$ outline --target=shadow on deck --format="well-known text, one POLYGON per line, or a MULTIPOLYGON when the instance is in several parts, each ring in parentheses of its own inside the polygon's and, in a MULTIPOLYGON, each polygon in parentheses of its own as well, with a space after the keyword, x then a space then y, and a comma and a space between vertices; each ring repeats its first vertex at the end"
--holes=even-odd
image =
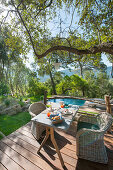
MULTIPOLYGON (((47 142, 41 150, 39 155, 38 153, 37 155, 37 151, 40 145, 41 141, 41 140, 37 142, 32 135, 30 130, 31 122, 16 131, 11 134, 0 141, 0 170, 6 170, 4 169, 13 170, 18 170, 22 169, 29 170, 52 170, 63 169, 61 166, 58 156, 52 144, 49 139, 47 142)), ((113 135, 109 134, 105 134, 105 144, 107 148, 107 150, 109 161, 107 165, 93 162, 81 159, 78 159, 76 155, 76 148, 75 133, 70 130, 68 134, 64 132, 60 131, 56 131, 55 134, 56 141, 57 143, 63 158, 65 165, 64 169, 71 170, 113 170, 113 135)))

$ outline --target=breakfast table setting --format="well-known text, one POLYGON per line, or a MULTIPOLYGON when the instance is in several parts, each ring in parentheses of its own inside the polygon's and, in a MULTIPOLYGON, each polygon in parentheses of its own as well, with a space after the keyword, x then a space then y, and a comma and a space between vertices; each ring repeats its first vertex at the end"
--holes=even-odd
POLYGON ((66 131, 68 130, 76 115, 79 109, 79 106, 75 105, 70 105, 62 104, 62 103, 57 107, 52 107, 52 106, 46 109, 36 116, 30 120, 39 123, 45 126, 46 128, 46 133, 45 137, 42 142, 37 152, 38 153, 39 153, 41 149, 47 140, 50 135, 50 137, 52 142, 55 148, 60 160, 62 167, 64 166, 64 162, 62 158, 61 154, 56 142, 54 134, 54 130, 57 129, 61 130, 66 131))

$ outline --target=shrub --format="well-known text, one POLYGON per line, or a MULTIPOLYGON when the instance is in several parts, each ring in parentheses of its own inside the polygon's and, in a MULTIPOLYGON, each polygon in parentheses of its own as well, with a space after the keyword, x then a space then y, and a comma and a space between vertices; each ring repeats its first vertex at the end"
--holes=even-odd
POLYGON ((18 99, 21 101, 24 99, 21 97, 18 99))
POLYGON ((46 85, 45 87, 43 83, 39 82, 36 81, 38 80, 32 79, 29 83, 28 93, 30 97, 33 96, 43 95, 45 90, 47 90, 47 88, 46 85))
POLYGON ((21 101, 20 101, 17 103, 21 105, 22 108, 25 104, 25 103, 21 101))
POLYGON ((0 95, 8 94, 9 90, 8 86, 3 82, 0 82, 0 95))
POLYGON ((0 96, 0 102, 4 102, 4 100, 8 97, 4 96, 0 96))
POLYGON ((4 102, 6 106, 9 106, 10 104, 10 100, 8 99, 7 98, 4 102))

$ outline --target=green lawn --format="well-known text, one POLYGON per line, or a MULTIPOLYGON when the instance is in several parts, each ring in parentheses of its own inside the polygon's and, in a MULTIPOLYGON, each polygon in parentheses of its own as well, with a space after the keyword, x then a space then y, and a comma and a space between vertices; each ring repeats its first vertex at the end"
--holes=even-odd
MULTIPOLYGON (((31 117, 29 113, 27 112, 22 112, 20 113, 19 113, 15 115, 9 116, 11 115, 0 115, 0 130, 3 134, 7 136, 8 135, 13 132, 19 128, 24 125, 31 120, 31 117)), ((0 140, 2 138, 1 134, 0 136, 0 140)))
POLYGON ((84 113, 85 113, 88 114, 86 113, 93 114, 99 114, 96 112, 91 112, 87 111, 79 110, 79 112, 84 113))

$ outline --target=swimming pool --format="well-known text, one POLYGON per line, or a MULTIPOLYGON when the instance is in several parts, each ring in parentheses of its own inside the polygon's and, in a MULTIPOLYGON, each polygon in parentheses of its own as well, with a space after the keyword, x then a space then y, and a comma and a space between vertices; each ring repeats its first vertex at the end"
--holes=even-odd
POLYGON ((64 99, 60 98, 61 99, 56 98, 58 99, 50 99, 47 101, 52 102, 59 103, 60 101, 64 101, 64 104, 69 104, 76 105, 83 106, 85 102, 85 100, 78 99, 68 98, 62 98, 64 99))

